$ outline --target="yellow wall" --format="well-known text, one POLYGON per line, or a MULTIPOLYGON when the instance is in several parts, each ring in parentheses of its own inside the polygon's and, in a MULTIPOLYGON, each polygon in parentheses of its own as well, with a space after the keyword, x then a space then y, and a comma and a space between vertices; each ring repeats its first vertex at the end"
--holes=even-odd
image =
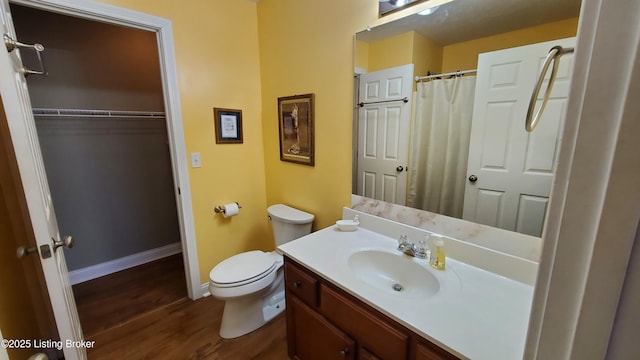
POLYGON ((201 282, 206 282, 211 268, 225 258, 250 248, 273 249, 272 238, 266 215, 266 206, 276 203, 284 203, 316 214, 315 229, 328 226, 341 216, 341 207, 350 205, 351 181, 351 142, 353 74, 353 34, 377 20, 377 3, 367 0, 345 2, 337 0, 319 2, 288 0, 239 1, 205 0, 193 1, 188 6, 171 0, 100 0, 106 3, 162 17, 172 21, 187 153, 201 152, 202 168, 189 170, 192 193, 201 282), (315 92, 315 167, 280 162, 277 119, 277 97, 315 92), (243 109, 244 144, 239 145, 215 145, 212 107, 243 109), (239 216, 225 220, 213 213, 213 205, 237 200, 243 207, 239 216))
POLYGON ((442 46, 414 31, 410 31, 402 34, 369 44, 361 41, 357 41, 356 56, 356 64, 362 64, 367 66, 359 66, 366 69, 370 72, 408 64, 414 64, 414 75, 420 75, 425 74, 429 71, 436 72, 440 72, 442 65, 442 46))
POLYGON ((351 151, 353 92, 353 35, 377 20, 377 2, 369 0, 344 1, 340 0, 312 1, 288 0, 260 0, 258 4, 258 30, 260 42, 264 152, 266 168, 267 203, 286 203, 316 215, 315 228, 322 228, 332 224, 341 217, 341 206, 350 206, 351 182, 351 151), (311 167, 279 161, 277 101, 278 97, 315 92, 315 166, 311 167))
MULTIPOLYGON (((341 216, 341 207, 350 205, 351 174, 353 34, 377 21, 377 3, 370 0, 340 1, 261 0, 257 4, 250 1, 197 0, 187 5, 169 0, 101 0, 108 3, 166 18, 172 21, 183 118, 188 153, 200 151, 203 166, 190 172, 201 282, 206 282, 209 270, 226 257, 251 248, 272 249, 272 239, 266 216, 266 206, 276 203, 284 203, 316 214, 315 229, 328 226, 341 216), (315 92, 315 167, 279 161, 277 98, 281 97, 315 92), (239 145, 215 145, 212 107, 243 109, 244 143, 239 145), (211 212, 214 205, 237 200, 243 207, 240 216, 225 220, 211 212)), ((466 64, 454 63, 451 59, 469 58, 469 49, 450 47, 444 53, 443 72, 451 68, 467 68, 466 64)), ((375 67, 370 57, 368 68, 375 67)), ((414 60, 412 54, 405 63, 414 60)))
POLYGON ((368 43, 361 41, 356 41, 355 46, 355 54, 354 58, 355 68, 368 69, 369 65, 368 63, 369 45, 368 43))
POLYGON ((259 55, 256 4, 250 1, 200 0, 191 1, 187 4, 170 0, 101 0, 115 5, 169 19, 172 23, 184 128, 185 132, 187 152, 200 152, 202 168, 189 169, 201 282, 206 283, 212 267, 229 256, 249 249, 260 248, 266 250, 273 249, 266 213, 266 193, 262 130, 259 55), (215 144, 213 107, 242 109, 244 144, 215 144), (214 205, 237 201, 243 206, 239 216, 227 219, 213 213, 214 205))
POLYGON ((442 64, 442 46, 414 31, 410 31, 405 33, 386 39, 371 43, 360 41, 356 41, 356 54, 355 61, 357 66, 367 69, 370 72, 413 63, 417 69, 423 71, 418 73, 425 73, 429 70, 434 71, 440 71, 442 64))
POLYGON ((430 39, 425 37, 414 31, 413 52, 414 76, 420 76, 425 74, 429 71, 436 73, 441 72, 442 66, 442 58, 443 50, 442 46, 430 39))
POLYGON ((402 34, 385 39, 369 44, 369 50, 368 59, 369 66, 368 71, 370 72, 413 63, 414 32, 410 31, 402 34))
POLYGON ((448 72, 460 70, 473 69, 477 68, 477 57, 481 53, 541 42, 562 38, 571 37, 575 36, 577 32, 578 18, 565 20, 541 25, 511 32, 469 41, 455 44, 444 47, 443 54, 443 72, 448 72))
POLYGON ((357 41, 356 56, 356 66, 362 67, 370 71, 375 71, 411 63, 415 65, 414 71, 416 75, 425 75, 429 70, 433 73, 470 69, 477 68, 477 58, 480 53, 498 50, 561 38, 576 36, 578 22, 578 18, 573 18, 488 37, 468 41, 450 45, 444 47, 415 32, 409 32, 376 42, 368 44, 361 41, 357 41))

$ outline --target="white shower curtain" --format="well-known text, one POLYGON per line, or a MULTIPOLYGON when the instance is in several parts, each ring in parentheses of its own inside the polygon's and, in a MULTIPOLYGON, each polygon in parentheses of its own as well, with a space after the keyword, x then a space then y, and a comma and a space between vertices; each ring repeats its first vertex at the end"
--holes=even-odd
POLYGON ((417 84, 417 91, 414 95, 414 112, 411 139, 409 174, 408 206, 459 218, 462 217, 470 133, 475 87, 475 75, 442 80, 435 80, 417 84))

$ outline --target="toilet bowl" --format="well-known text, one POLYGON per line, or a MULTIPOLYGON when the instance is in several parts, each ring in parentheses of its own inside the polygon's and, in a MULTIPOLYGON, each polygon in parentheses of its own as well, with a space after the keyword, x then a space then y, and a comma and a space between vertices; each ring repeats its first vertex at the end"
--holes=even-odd
MULTIPOLYGON (((225 301, 220 332, 221 338, 234 338, 244 335, 261 327, 282 312, 285 308, 283 258, 279 251, 265 252, 258 250, 254 250, 235 255, 221 262, 212 269, 209 275, 209 291, 212 296, 225 301)), ((274 234, 276 248, 280 245, 310 233, 314 215, 280 204, 270 206, 267 210, 274 234)))

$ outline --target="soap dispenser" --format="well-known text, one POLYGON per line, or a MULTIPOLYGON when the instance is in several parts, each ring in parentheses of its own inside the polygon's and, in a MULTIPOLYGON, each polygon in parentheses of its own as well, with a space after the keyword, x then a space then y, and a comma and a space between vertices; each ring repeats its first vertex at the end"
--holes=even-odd
POLYGON ((446 260, 444 240, 442 236, 437 234, 434 234, 430 236, 432 243, 429 260, 431 266, 438 270, 445 270, 445 265, 446 260))

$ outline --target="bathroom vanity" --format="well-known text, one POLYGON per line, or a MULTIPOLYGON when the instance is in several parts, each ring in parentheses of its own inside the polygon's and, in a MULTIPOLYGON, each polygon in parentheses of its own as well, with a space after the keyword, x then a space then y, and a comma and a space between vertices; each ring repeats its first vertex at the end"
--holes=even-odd
POLYGON ((409 240, 417 242, 429 235, 427 231, 345 208, 343 218, 353 218, 354 214, 359 214, 360 226, 355 232, 343 232, 332 226, 280 246, 285 256, 285 277, 288 350, 290 358, 304 360, 329 359, 522 359, 534 286, 522 281, 523 274, 533 269, 529 261, 446 237, 447 265, 443 272, 430 268, 428 260, 411 257, 397 250, 399 235, 407 235, 409 240), (503 272, 489 271, 481 266, 488 260, 503 272), (456 257, 463 259, 481 259, 472 264, 460 261, 456 257))
POLYGON ((363 302, 336 287, 326 280, 285 256, 285 279, 286 289, 288 354, 293 359, 408 359, 423 360, 454 359, 458 358, 416 334, 402 325, 363 302))

